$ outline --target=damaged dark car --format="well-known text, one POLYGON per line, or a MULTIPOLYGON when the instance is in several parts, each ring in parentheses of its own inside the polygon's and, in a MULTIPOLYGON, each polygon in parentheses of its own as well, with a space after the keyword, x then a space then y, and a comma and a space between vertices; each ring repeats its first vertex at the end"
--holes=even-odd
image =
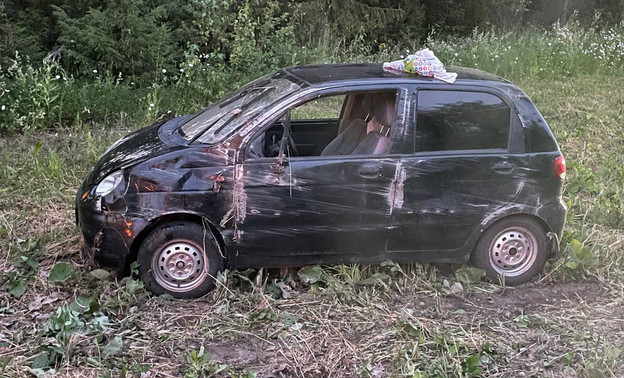
POLYGON ((196 114, 159 122, 129 135, 112 145, 92 170, 76 194, 76 217, 87 247, 100 263, 127 272, 131 263, 138 260, 140 275, 150 292, 182 298, 200 297, 212 289, 221 270, 255 267, 290 267, 314 264, 369 263, 391 260, 401 263, 420 261, 464 263, 470 261, 496 279, 503 277, 511 285, 527 282, 540 272, 548 258, 556 257, 566 214, 562 196, 565 162, 550 128, 531 100, 516 86, 496 76, 476 70, 449 66, 447 70, 459 74, 454 84, 412 74, 385 71, 380 63, 294 66, 260 78, 196 114))

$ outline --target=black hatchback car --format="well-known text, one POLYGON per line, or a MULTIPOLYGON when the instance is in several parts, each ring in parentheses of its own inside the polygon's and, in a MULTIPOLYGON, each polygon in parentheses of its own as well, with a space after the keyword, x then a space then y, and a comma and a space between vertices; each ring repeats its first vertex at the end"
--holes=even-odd
POLYGON ((100 262, 126 272, 131 261, 138 260, 141 278, 154 294, 168 293, 181 299, 202 296, 214 287, 216 274, 225 268, 286 267, 314 264, 433 261, 440 262, 471 262, 485 269, 492 279, 503 275, 507 284, 520 284, 536 276, 548 258, 556 255, 567 211, 562 199, 565 163, 554 136, 536 107, 520 89, 503 79, 481 71, 448 66, 458 77, 454 85, 412 74, 385 71, 379 63, 293 66, 258 79, 196 114, 163 121, 129 135, 112 145, 92 170, 77 193, 76 210, 86 245, 100 262))

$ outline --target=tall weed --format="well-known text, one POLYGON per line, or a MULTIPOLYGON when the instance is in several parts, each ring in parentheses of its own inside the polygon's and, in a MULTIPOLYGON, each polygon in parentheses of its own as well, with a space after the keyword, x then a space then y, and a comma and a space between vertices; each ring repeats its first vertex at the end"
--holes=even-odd
POLYGON ((20 56, 16 54, 15 58, 5 72, 0 68, 0 132, 13 131, 21 131, 28 132, 50 126, 59 121, 63 108, 63 101, 73 81, 57 63, 45 59, 40 67, 33 66, 20 56))

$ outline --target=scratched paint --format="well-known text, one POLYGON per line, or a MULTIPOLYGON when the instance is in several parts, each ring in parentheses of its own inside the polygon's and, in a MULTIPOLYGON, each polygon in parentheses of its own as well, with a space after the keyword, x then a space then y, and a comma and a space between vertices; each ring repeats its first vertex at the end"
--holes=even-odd
POLYGON ((392 184, 390 192, 389 201, 391 204, 393 209, 400 209, 403 207, 404 199, 404 184, 406 176, 405 170, 399 165, 396 172, 395 178, 392 184))

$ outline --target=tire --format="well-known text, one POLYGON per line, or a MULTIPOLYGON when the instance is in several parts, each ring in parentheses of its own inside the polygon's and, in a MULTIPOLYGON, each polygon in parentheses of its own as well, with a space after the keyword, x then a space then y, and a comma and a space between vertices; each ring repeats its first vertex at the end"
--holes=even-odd
POLYGON ((169 294, 176 298, 188 299, 201 297, 212 290, 215 285, 215 278, 218 272, 222 271, 223 261, 216 241, 210 229, 191 222, 173 222, 159 227, 150 233, 141 244, 138 254, 139 272, 142 280, 149 291, 156 295, 169 294))
POLYGON ((474 250, 472 256, 472 262, 478 267, 485 269, 488 276, 495 282, 499 282, 499 274, 505 276, 505 284, 512 286, 528 282, 540 272, 546 262, 548 253, 548 244, 545 231, 537 221, 527 217, 516 216, 501 220, 494 224, 484 232, 474 250))

